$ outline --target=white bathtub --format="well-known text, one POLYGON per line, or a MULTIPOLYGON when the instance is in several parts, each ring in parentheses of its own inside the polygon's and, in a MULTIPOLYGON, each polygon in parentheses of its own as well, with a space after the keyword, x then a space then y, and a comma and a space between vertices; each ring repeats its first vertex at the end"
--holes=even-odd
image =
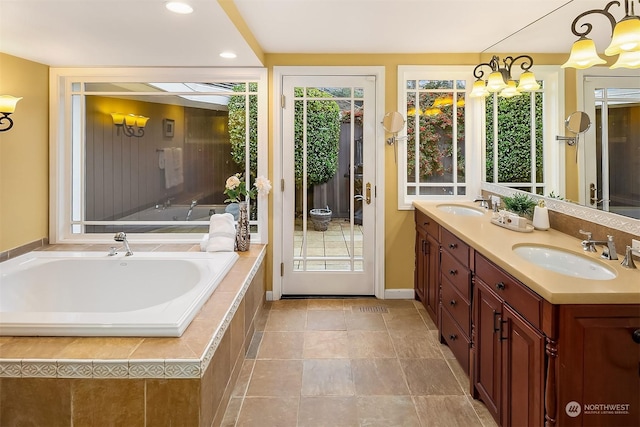
POLYGON ((239 257, 235 252, 202 253, 198 252, 137 252, 128 258, 121 253, 113 257, 101 252, 59 252, 35 251, 7 261, 0 263, 0 335, 17 336, 133 336, 150 337, 154 336, 177 337, 181 335, 239 257))

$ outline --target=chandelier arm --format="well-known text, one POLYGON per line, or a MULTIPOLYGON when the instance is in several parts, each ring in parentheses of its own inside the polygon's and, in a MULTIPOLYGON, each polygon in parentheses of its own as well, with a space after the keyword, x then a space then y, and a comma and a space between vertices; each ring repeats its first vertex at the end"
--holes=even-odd
POLYGON ((600 14, 608 18, 611 25, 612 33, 616 23, 615 17, 608 11, 613 5, 620 6, 620 2, 616 0, 613 0, 606 5, 604 9, 594 9, 586 11, 577 16, 573 21, 571 26, 571 30, 573 34, 579 37, 586 37, 591 31, 593 27, 591 23, 585 23, 580 26, 580 28, 584 27, 586 30, 578 30, 577 24, 580 19, 588 15, 593 14, 600 14))
POLYGON ((486 66, 492 68, 490 63, 480 63, 474 68, 473 72, 473 76, 477 79, 481 79, 485 74, 485 73, 481 68, 481 67, 486 66))
POLYGON ((3 116, 0 116, 0 131, 7 131, 13 127, 13 121, 9 116, 10 113, 0 113, 3 116), (3 122, 7 122, 6 124, 3 122))
POLYGON ((533 65, 533 59, 531 56, 527 55, 521 55, 514 58, 512 59, 509 67, 509 71, 510 71, 512 66, 519 60, 523 60, 523 61, 520 65, 521 69, 525 72, 529 71, 529 70, 533 65))
POLYGON ((123 131, 124 135, 130 137, 135 136, 134 131, 132 126, 124 125, 123 127, 123 131))

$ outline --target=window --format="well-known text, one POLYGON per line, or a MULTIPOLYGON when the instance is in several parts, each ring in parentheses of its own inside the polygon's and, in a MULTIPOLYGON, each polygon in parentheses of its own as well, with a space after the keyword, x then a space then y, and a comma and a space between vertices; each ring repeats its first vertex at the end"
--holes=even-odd
MULTIPOLYGON (((471 151, 468 143, 470 131, 466 125, 469 121, 467 107, 467 88, 473 84, 473 77, 469 67, 416 67, 400 66, 399 71, 399 110, 406 118, 406 126, 403 135, 399 138, 400 142, 407 141, 398 145, 399 208, 410 208, 412 200, 465 196, 469 193, 468 184, 478 168, 470 162, 471 151)), ((479 187, 479 179, 475 180, 479 187)))
MULTIPOLYGON (((226 179, 236 173, 244 174, 250 187, 257 176, 267 176, 266 166, 267 90, 266 71, 261 69, 77 69, 54 69, 53 97, 58 101, 51 120, 55 128, 52 175, 52 220, 55 225, 52 235, 54 242, 110 239, 116 230, 138 234, 138 241, 152 240, 197 241, 208 230, 210 214, 229 211, 224 192, 226 179)), ((267 242, 267 197, 259 196, 248 203, 253 241, 267 242)))

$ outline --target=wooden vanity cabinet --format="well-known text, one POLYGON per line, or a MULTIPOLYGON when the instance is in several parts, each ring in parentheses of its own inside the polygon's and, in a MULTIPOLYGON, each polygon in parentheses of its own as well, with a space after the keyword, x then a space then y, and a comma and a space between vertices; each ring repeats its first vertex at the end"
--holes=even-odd
POLYGON ((496 421, 502 426, 544 426, 545 416, 545 336, 540 329, 542 320, 542 299, 537 295, 482 256, 476 253, 475 257, 474 320, 475 335, 474 346, 474 371, 472 375, 474 393, 483 401, 496 421))
POLYGON ((421 301, 434 323, 438 326, 439 286, 440 244, 439 242, 440 228, 439 224, 417 209, 415 211, 416 233, 415 251, 416 253, 416 263, 414 281, 414 285, 415 297, 421 301))

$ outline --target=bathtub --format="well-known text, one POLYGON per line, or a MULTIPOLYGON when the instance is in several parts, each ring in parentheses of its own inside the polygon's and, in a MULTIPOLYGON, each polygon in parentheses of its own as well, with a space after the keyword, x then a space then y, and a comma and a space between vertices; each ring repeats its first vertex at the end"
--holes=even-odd
POLYGON ((17 336, 126 336, 149 337, 179 337, 239 257, 235 252, 202 253, 198 252, 138 252, 127 258, 122 252, 112 257, 103 252, 81 252, 35 251, 0 263, 0 335, 17 336))
MULTIPOLYGON (((118 219, 120 221, 186 221, 190 207, 187 205, 173 205, 168 207, 149 208, 118 219)), ((189 221, 208 221, 211 215, 215 213, 225 213, 226 205, 197 205, 192 210, 189 221)))

